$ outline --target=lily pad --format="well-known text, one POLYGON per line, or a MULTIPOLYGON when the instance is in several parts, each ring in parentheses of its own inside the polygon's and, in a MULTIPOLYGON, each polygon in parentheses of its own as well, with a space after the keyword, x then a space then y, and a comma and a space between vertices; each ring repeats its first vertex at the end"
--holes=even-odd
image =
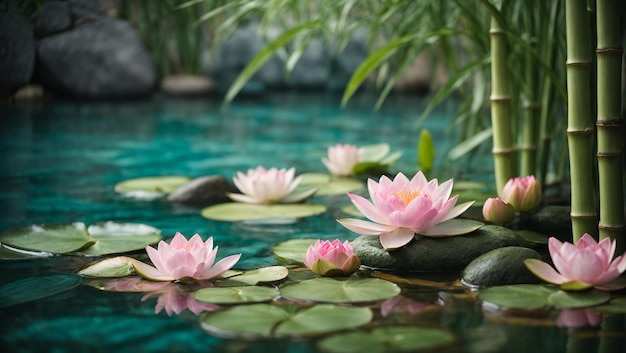
POLYGON ((275 245, 272 250, 275 257, 282 261, 295 264, 303 264, 303 257, 306 253, 309 247, 315 243, 318 239, 306 238, 300 239, 292 239, 275 245))
POLYGON ((191 179, 185 176, 154 176, 152 177, 146 177, 130 179, 120 182, 115 185, 115 191, 125 194, 135 192, 144 192, 166 194, 170 193, 179 187, 189 182, 191 179))
POLYGON ((79 285, 82 280, 80 276, 74 275, 50 275, 48 276, 31 277, 8 283, 0 286, 0 307, 5 307, 28 302, 47 297, 67 291, 79 285))
POLYGON ((233 203, 225 203, 211 206, 203 209, 201 213, 203 217, 214 220, 223 221, 229 221, 233 222, 240 221, 271 219, 291 219, 311 216, 322 213, 326 211, 326 207, 322 205, 312 204, 285 204, 263 205, 240 203, 231 202, 233 203))
POLYGON ((223 281, 217 283, 219 287, 227 287, 247 285, 253 285, 277 282, 287 278, 289 272, 287 268, 282 266, 270 266, 259 268, 254 270, 246 271, 238 275, 232 276, 223 281))
POLYGON ((570 309, 591 307, 608 302, 612 296, 608 292, 596 290, 587 290, 585 291, 576 292, 566 291, 558 291, 551 294, 548 298, 548 303, 559 308, 566 308, 570 309))
POLYGON ((222 311, 207 313, 201 319, 202 327, 210 332, 228 334, 238 334, 242 336, 254 336, 277 337, 319 334, 358 327, 369 323, 374 315, 369 308, 339 306, 326 304, 305 308, 293 305, 287 306, 279 306, 268 304, 253 304, 249 305, 239 305, 222 311))
POLYGON ((34 251, 39 251, 64 254, 82 250, 94 244, 96 242, 89 237, 85 224, 80 222, 57 225, 34 225, 12 229, 0 234, 0 242, 4 243, 16 248, 34 251))
POLYGON ((375 328, 369 331, 359 331, 333 335, 320 341, 318 347, 325 352, 334 353, 359 353, 363 352, 374 353, 413 352, 422 349, 431 349, 444 345, 453 343, 455 339, 454 335, 441 329, 410 326, 386 326, 375 328))
POLYGON ((123 256, 111 258, 94 263, 78 272, 79 275, 94 277, 103 277, 107 278, 122 277, 128 276, 134 272, 134 268, 132 264, 136 260, 132 258, 123 256))
POLYGON ((341 211, 347 214, 352 216, 364 218, 364 215, 351 203, 341 208, 341 211))
POLYGON ((428 230, 428 234, 424 234, 424 236, 433 237, 446 237, 467 234, 479 229, 485 224, 478 221, 467 219, 452 219, 447 221, 442 222, 433 227, 428 230))
POLYGON ((321 185, 327 183, 331 180, 331 175, 322 173, 302 173, 300 176, 302 177, 301 181, 299 185, 301 187, 307 187, 307 188, 321 185))
POLYGON ((548 244, 548 241, 549 237, 544 234, 539 233, 537 232, 526 230, 519 230, 515 232, 526 241, 531 243, 540 244, 548 244))
POLYGON ((80 252, 84 254, 97 255, 103 255, 128 252, 143 249, 148 245, 157 243, 162 237, 159 229, 144 224, 126 223, 118 223, 109 221, 89 226, 88 233, 96 243, 80 252))
POLYGON ((281 288, 281 294, 285 297, 293 299, 318 302, 341 303, 349 303, 370 302, 387 299, 395 296, 400 293, 401 289, 394 283, 379 279, 373 278, 342 278, 338 279, 332 278, 317 278, 287 285, 281 288))
POLYGON ((515 285, 495 286, 480 290, 478 297, 483 301, 494 304, 498 306, 509 308, 532 309, 542 308, 549 305, 548 299, 553 293, 557 292, 557 289, 543 285, 521 284, 515 285))
POLYGON ((0 259, 5 260, 14 260, 27 259, 47 257, 53 256, 53 254, 49 252, 34 251, 30 251, 11 247, 4 244, 0 244, 0 259))
POLYGON ((196 300, 209 303, 218 304, 228 304, 255 303, 269 301, 277 297, 279 293, 277 289, 273 287, 249 286, 241 286, 237 287, 214 287, 201 289, 195 292, 194 296, 196 300))
POLYGON ((391 149, 389 144, 385 143, 376 144, 364 146, 361 147, 362 154, 361 161, 366 162, 379 162, 388 155, 391 149))
POLYGON ((594 307, 593 306, 593 310, 605 313, 626 314, 626 297, 622 297, 618 298, 615 298, 607 303, 594 307))
POLYGON ((316 195, 320 196, 329 195, 341 195, 358 190, 364 187, 366 185, 359 180, 353 178, 341 177, 337 177, 332 179, 328 182, 324 184, 320 184, 316 195))

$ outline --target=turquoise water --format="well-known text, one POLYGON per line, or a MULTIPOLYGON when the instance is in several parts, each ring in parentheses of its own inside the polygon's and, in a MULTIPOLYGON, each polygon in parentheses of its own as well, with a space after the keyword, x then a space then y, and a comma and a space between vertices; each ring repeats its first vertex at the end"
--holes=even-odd
MULTIPOLYGON (((340 207, 349 203, 343 195, 323 198, 329 210, 326 214, 303 219, 292 225, 262 226, 212 221, 201 217, 199 208, 175 205, 162 200, 144 201, 125 198, 113 191, 114 184, 130 178, 164 175, 182 175, 193 177, 216 174, 230 178, 237 172, 258 166, 295 167, 298 172, 325 172, 320 160, 328 146, 339 143, 362 145, 386 142, 404 154, 393 169, 412 173, 416 167, 416 145, 421 127, 430 129, 440 153, 436 165, 448 175, 476 173, 487 177, 490 166, 483 163, 446 163, 442 156, 456 140, 447 132, 454 106, 447 103, 418 127, 415 123, 425 104, 421 98, 408 96, 392 97, 380 112, 371 111, 375 97, 364 95, 357 97, 343 110, 337 97, 322 95, 279 95, 240 101, 224 110, 219 101, 157 97, 148 101, 114 103, 55 101, 26 106, 0 106, 0 231, 32 224, 56 224, 80 221, 89 224, 104 221, 143 223, 159 228, 167 238, 178 231, 188 236, 198 233, 204 237, 213 236, 220 249, 218 257, 242 252, 238 270, 278 264, 271 252, 272 245, 293 238, 351 239, 356 236, 336 223, 340 207)), ((0 309, 1 352, 317 352, 318 337, 252 340, 213 336, 202 329, 196 316, 188 311, 170 317, 165 312, 155 313, 156 299, 141 300, 145 294, 104 292, 86 284, 58 295, 0 309)), ((609 341, 601 339, 595 329, 577 330, 555 327, 553 313, 543 313, 520 323, 505 320, 503 313, 484 311, 478 303, 467 299, 463 290, 443 291, 411 285, 404 290, 411 298, 435 305, 436 309, 419 314, 401 313, 384 318, 384 322, 415 323, 447 329, 456 336, 456 343, 438 351, 480 353, 485 352, 569 352, 575 338, 583 352, 602 351, 597 347, 608 346, 603 352, 623 352, 624 332, 609 331, 609 341)), ((32 276, 74 273, 95 259, 63 256, 23 260, 0 260, 0 285, 32 276)))

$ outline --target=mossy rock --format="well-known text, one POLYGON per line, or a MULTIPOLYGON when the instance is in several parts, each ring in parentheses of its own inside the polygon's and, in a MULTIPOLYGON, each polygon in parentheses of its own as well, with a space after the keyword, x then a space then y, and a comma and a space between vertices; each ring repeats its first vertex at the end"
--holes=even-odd
POLYGON ((529 284, 540 283, 540 279, 530 272, 524 264, 524 260, 531 258, 537 259, 541 259, 540 254, 535 250, 523 247, 511 246, 492 250, 474 259, 464 270, 462 276, 463 283, 473 286, 484 287, 499 285, 520 284, 529 284))
POLYGON ((391 251, 384 250, 380 244, 378 236, 360 236, 353 241, 356 254, 360 257, 362 265, 373 268, 391 271, 406 272, 428 272, 439 271, 444 272, 461 271, 473 260, 483 254, 495 249, 510 246, 520 246, 524 244, 524 240, 511 230, 504 227, 493 225, 485 225, 479 229, 466 235, 442 238, 430 238, 418 236, 409 244, 399 249, 391 251))
POLYGON ((572 227, 570 214, 571 210, 570 206, 564 206, 550 205, 542 208, 532 214, 525 226, 529 229, 546 235, 555 237, 563 241, 571 241, 572 235, 572 227))

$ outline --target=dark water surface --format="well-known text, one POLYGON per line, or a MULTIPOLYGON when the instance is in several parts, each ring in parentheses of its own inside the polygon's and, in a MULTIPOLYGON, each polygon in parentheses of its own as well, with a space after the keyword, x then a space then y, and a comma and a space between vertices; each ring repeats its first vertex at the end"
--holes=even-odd
MULTIPOLYGON (((455 174, 466 170, 488 175, 489 165, 444 163, 443 154, 455 143, 455 137, 446 132, 452 120, 453 106, 445 105, 418 127, 415 123, 425 104, 420 97, 392 97, 380 112, 371 111, 375 97, 358 96, 344 109, 340 108, 338 97, 314 95, 278 95, 270 97, 242 100, 223 110, 219 101, 157 97, 148 101, 115 103, 56 101, 27 106, 0 105, 0 232, 16 227, 34 224, 60 224, 80 221, 89 224, 104 221, 143 223, 159 228, 167 238, 179 231, 188 236, 198 233, 205 237, 212 236, 219 247, 218 258, 242 252, 238 270, 278 264, 271 252, 272 245, 293 238, 351 239, 356 236, 336 223, 340 208, 349 202, 344 195, 322 199, 329 209, 326 214, 301 220, 293 225, 260 226, 213 221, 202 218, 198 208, 173 205, 163 200, 143 201, 124 198, 113 190, 115 184, 126 179, 162 175, 185 175, 191 177, 220 174, 230 178, 237 172, 258 166, 295 167, 297 172, 326 172, 321 160, 328 146, 338 143, 362 145, 386 142, 404 154, 393 169, 412 173, 416 167, 416 144, 421 128, 428 128, 433 135, 439 154, 437 167, 451 167, 455 174)), ((188 311, 170 317, 163 311, 155 315, 156 299, 142 299, 145 294, 108 292, 83 284, 69 291, 53 296, 0 309, 0 352, 317 352, 318 337, 250 340, 215 336, 203 330, 196 316, 188 311)), ((432 308, 419 314, 399 313, 382 318, 379 305, 371 307, 379 323, 418 323, 451 331, 457 338, 455 344, 436 351, 478 353, 489 352, 624 352, 624 332, 610 330, 603 336, 594 329, 568 329, 555 326, 554 313, 523 315, 524 320, 510 320, 501 312, 484 310, 479 303, 467 298, 468 291, 443 291, 426 287, 405 287, 405 294, 413 299, 432 304, 432 308)), ((0 260, 0 285, 28 277, 56 274, 72 274, 94 259, 66 256, 21 260, 0 260)), ((625 322, 622 315, 604 319, 609 321, 625 322)))

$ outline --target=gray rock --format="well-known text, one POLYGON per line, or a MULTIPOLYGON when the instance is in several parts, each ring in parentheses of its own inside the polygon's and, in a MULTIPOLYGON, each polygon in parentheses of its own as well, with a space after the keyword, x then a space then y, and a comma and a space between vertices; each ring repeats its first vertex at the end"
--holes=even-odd
POLYGON ((460 271, 477 257, 494 249, 509 246, 520 246, 524 241, 514 232, 508 228, 492 225, 486 225, 470 234, 444 238, 434 238, 420 237, 415 239, 405 247, 389 252, 382 248, 377 236, 361 236, 354 240, 355 253, 360 257, 362 264, 369 267, 393 271, 411 272, 454 271, 460 271))
POLYGON ((288 85, 297 88, 311 89, 324 87, 329 78, 330 72, 330 58, 327 47, 321 39, 312 39, 308 45, 287 79, 288 85))
POLYGON ((540 280, 526 268, 523 261, 530 258, 541 259, 541 255, 537 251, 522 247, 512 246, 492 250, 478 257, 465 267, 462 276, 463 283, 471 286, 484 287, 498 285, 518 284, 527 283, 540 283, 540 280))
POLYGON ((343 90, 346 86, 355 70, 357 69, 368 56, 367 44, 369 33, 366 29, 361 29, 356 31, 341 53, 338 54, 333 57, 331 62, 330 75, 327 85, 328 88, 332 90, 343 90))
POLYGON ((34 25, 35 31, 35 35, 40 38, 46 36, 66 30, 70 28, 72 24, 71 14, 68 7, 67 2, 57 1, 48 1, 43 4, 39 12, 35 13, 31 20, 34 25))
POLYGON ((572 228, 570 214, 571 210, 570 206, 546 206, 534 213, 526 223, 525 227, 529 229, 549 236, 553 236, 561 240, 571 241, 572 233, 572 228))
POLYGON ((0 3, 0 96, 6 95, 10 95, 16 91, 21 87, 29 83, 33 73, 35 60, 35 45, 32 25, 26 20, 14 1, 9 1, 0 3))
POLYGON ((148 53, 145 49, 135 29, 127 22, 109 18, 103 18, 91 22, 87 22, 68 31, 44 38, 39 43, 37 51, 38 57, 38 70, 42 84, 54 90, 76 96, 90 98, 122 98, 150 94, 156 85, 157 77, 155 67, 148 53))
POLYGON ((68 0, 72 15, 77 19, 94 19, 106 15, 107 11, 108 0, 68 0))
POLYGON ((230 200, 226 195, 226 192, 237 192, 237 189, 225 177, 218 175, 213 175, 194 179, 188 183, 181 186, 168 195, 167 201, 184 204, 206 206, 214 204, 226 202, 230 200))

